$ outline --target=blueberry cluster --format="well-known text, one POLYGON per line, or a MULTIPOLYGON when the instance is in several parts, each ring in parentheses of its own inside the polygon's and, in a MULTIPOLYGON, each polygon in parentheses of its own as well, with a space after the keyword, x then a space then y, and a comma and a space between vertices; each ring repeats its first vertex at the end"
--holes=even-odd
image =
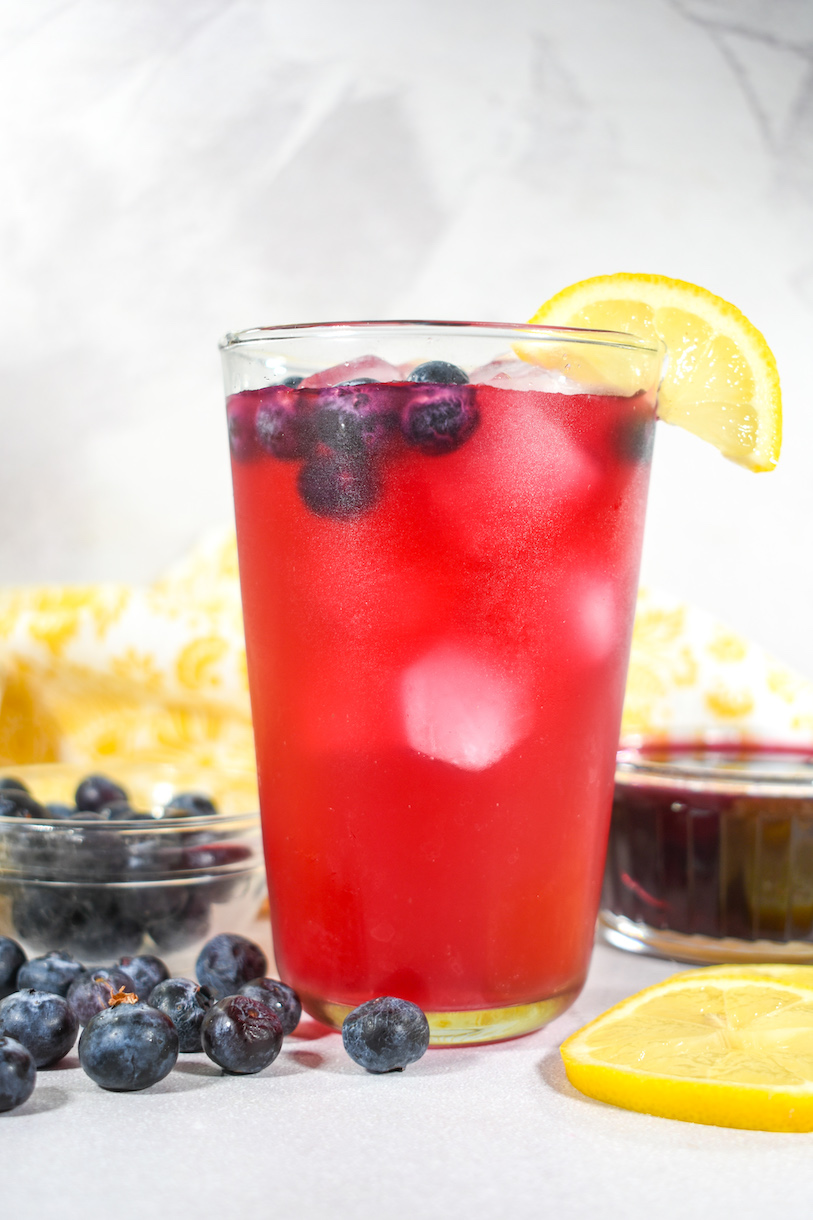
MULTIPOLYGON (((196 959, 196 980, 170 977, 165 963, 153 955, 124 956, 115 967, 85 969, 74 957, 55 950, 29 961, 19 943, 0 936, 0 1113, 21 1105, 33 1092, 38 1070, 60 1062, 74 1046, 81 1026, 78 1050, 81 1068, 103 1089, 122 1092, 143 1090, 160 1081, 172 1070, 180 1054, 203 1052, 227 1074, 244 1075, 260 1072, 278 1057, 284 1038, 295 1031, 303 1011, 297 993, 285 983, 265 976, 268 962, 261 948, 245 937, 224 932, 207 942, 196 959)), ((400 1071, 423 1056, 429 1044, 429 1025, 418 1006, 393 997, 381 997, 361 1005, 346 1017, 341 1034, 349 1057, 372 1074, 400 1071)))
POLYGON ((292 377, 284 383, 231 396, 227 407, 231 451, 237 462, 251 461, 265 454, 284 461, 301 461, 296 485, 303 503, 316 515, 342 520, 355 518, 370 509, 378 500, 382 485, 381 462, 390 445, 400 442, 436 457, 456 450, 472 435, 479 421, 475 392, 463 370, 445 361, 429 361, 413 369, 407 381, 381 383, 365 377, 323 388, 300 387, 292 377))
POLYGON ((177 793, 158 814, 134 809, 124 787, 105 776, 94 775, 84 778, 76 790, 74 804, 39 803, 20 779, 0 778, 0 895, 7 900, 15 935, 35 948, 56 949, 85 958, 109 959, 139 952, 148 937, 161 951, 170 952, 201 941, 209 931, 212 905, 227 902, 246 881, 239 865, 248 863, 252 853, 246 844, 220 841, 217 832, 193 824, 184 832, 183 821, 218 813, 210 797, 195 792, 177 793))

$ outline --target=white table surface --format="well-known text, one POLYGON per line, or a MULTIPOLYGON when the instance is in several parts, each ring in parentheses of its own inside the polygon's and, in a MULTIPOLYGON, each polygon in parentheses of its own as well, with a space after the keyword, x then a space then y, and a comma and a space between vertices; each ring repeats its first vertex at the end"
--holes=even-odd
POLYGON ((681 1123, 623 1111, 585 1098, 568 1085, 557 1047, 572 1030, 624 996, 668 976, 676 966, 597 945, 587 986, 575 1006, 546 1029, 523 1039, 488 1047, 434 1050, 402 1074, 373 1077, 348 1060, 338 1036, 304 1020, 301 1035, 289 1038, 275 1064, 255 1077, 227 1077, 202 1055, 183 1056, 166 1080, 142 1093, 114 1094, 98 1089, 82 1071, 75 1053, 41 1076, 26 1105, 0 1117, 0 1216, 75 1219, 106 1215, 116 1220, 178 1219, 351 1217, 355 1220, 546 1217, 596 1217, 602 1220, 770 1217, 792 1220, 813 1215, 813 1136, 746 1132, 681 1123))

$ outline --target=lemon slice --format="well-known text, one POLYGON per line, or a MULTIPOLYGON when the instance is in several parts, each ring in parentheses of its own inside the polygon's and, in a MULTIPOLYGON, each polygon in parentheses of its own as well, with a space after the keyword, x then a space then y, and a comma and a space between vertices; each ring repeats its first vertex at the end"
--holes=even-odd
POLYGON ((813 968, 794 966, 726 966, 678 974, 623 1001, 568 1038, 560 1048, 570 1083, 586 1095, 627 1109, 695 1123, 769 1131, 813 1131, 813 968))
MULTIPOLYGON (((659 418, 685 428, 716 447, 725 457, 755 472, 773 469, 778 459, 781 442, 781 394, 775 358, 761 334, 736 307, 694 284, 657 275, 619 273, 591 278, 567 287, 544 304, 529 321, 540 324, 618 331, 651 340, 661 339, 667 348, 667 363, 658 398, 659 418)), ((546 362, 546 358, 522 353, 524 358, 546 362)))

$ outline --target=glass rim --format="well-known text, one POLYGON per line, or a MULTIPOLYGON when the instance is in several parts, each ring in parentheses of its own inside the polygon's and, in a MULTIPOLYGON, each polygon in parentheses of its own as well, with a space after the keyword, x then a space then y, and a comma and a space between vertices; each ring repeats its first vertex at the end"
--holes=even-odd
POLYGON ((619 749, 616 761, 615 784, 622 788, 657 790, 680 790, 694 794, 713 793, 748 796, 779 797, 813 800, 813 751, 803 746, 785 746, 779 745, 751 746, 745 743, 706 743, 694 745, 665 745, 649 752, 631 747, 619 749))
POLYGON ((592 328, 563 327, 523 323, 418 319, 380 319, 283 324, 250 328, 227 333, 218 344, 220 351, 230 351, 256 343, 301 338, 352 338, 368 332, 396 334, 401 331, 444 331, 460 334, 472 333, 482 337, 504 337, 508 340, 522 338, 596 345, 662 355, 666 349, 662 341, 645 339, 625 332, 592 328))

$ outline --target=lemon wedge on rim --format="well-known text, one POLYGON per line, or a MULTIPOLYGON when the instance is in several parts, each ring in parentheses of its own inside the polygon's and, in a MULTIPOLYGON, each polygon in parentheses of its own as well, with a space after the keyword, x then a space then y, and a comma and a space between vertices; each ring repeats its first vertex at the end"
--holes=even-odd
MULTIPOLYGON (((622 273, 595 277, 573 284, 546 301, 529 321, 536 324, 618 331, 644 339, 664 341, 667 351, 667 364, 658 397, 658 416, 665 421, 680 426, 715 446, 725 457, 753 471, 769 471, 777 464, 781 443, 781 396, 776 361, 763 336, 735 306, 694 284, 657 275, 622 273)), ((546 356, 522 351, 523 358, 547 363, 546 356)))
POLYGON ((569 1037, 560 1048, 569 1081, 586 1095, 621 1107, 663 1117, 711 1125, 770 1131, 813 1131, 813 966, 718 966, 681 973, 624 1000, 569 1037))

